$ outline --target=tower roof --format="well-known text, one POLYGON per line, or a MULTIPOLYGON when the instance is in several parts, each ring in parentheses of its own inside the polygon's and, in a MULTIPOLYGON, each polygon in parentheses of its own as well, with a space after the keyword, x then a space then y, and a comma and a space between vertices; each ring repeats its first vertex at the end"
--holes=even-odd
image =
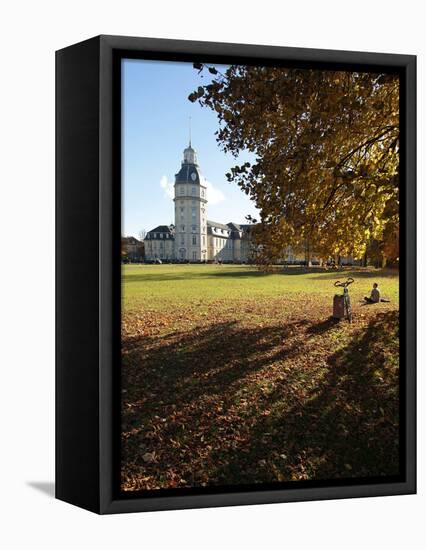
POLYGON ((175 176, 175 183, 187 183, 194 184, 203 185, 203 181, 199 167, 197 163, 197 157, 196 150, 192 146, 190 141, 189 144, 184 150, 184 157, 179 172, 175 176))
POLYGON ((188 147, 184 149, 184 156, 183 160, 182 165, 188 164, 197 165, 197 154, 195 150, 191 145, 191 142, 189 142, 189 146, 188 147))
POLYGON ((186 163, 182 163, 181 169, 179 171, 175 176, 175 182, 180 183, 201 184, 202 182, 201 176, 197 165, 190 164, 186 163))

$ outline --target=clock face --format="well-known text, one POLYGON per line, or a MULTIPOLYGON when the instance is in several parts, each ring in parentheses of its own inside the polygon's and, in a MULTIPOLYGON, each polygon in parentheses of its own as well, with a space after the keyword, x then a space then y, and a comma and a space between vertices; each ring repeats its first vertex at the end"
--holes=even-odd
POLYGON ((195 172, 192 172, 191 174, 191 178, 194 182, 196 180, 197 176, 195 172))

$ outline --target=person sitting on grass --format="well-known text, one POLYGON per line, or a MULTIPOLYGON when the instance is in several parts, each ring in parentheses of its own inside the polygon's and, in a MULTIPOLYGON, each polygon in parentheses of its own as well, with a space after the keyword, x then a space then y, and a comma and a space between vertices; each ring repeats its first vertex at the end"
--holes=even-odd
POLYGON ((386 298, 381 298, 381 294, 379 289, 378 287, 378 283, 374 283, 369 297, 364 297, 365 302, 370 304, 382 302, 389 302, 390 300, 386 298))

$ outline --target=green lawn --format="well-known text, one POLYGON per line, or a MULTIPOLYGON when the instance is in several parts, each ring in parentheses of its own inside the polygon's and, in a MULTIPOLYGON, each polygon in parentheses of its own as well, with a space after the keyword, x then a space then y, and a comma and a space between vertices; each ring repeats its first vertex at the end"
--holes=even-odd
POLYGON ((266 275, 249 266, 189 265, 138 265, 123 267, 122 380, 122 435, 123 445, 122 488, 126 490, 320 479, 392 474, 398 469, 398 272, 365 269, 330 272, 290 268, 266 275), (334 281, 349 276, 356 279, 350 290, 355 322, 335 322, 330 319, 334 281), (362 305, 361 298, 370 292, 373 282, 379 282, 382 293, 392 300, 389 304, 362 305))
POLYGON ((291 267, 273 274, 264 274, 254 267, 235 265, 172 265, 128 265, 123 268, 124 287, 123 289, 125 310, 132 311, 143 305, 161 308, 178 306, 185 302, 209 302, 218 299, 236 300, 250 298, 260 299, 299 293, 331 297, 334 293, 333 281, 351 276, 356 280, 350 288, 354 300, 359 300, 370 291, 374 281, 379 283, 383 293, 394 301, 398 301, 398 276, 394 270, 380 270, 372 269, 332 271, 312 270, 308 273, 299 268, 291 267))

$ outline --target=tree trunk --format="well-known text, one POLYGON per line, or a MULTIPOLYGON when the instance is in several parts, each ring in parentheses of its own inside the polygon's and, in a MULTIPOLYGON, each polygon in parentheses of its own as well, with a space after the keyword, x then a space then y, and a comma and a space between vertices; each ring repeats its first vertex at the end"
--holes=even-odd
POLYGON ((306 242, 305 253, 305 259, 307 267, 311 267, 311 255, 310 250, 309 241, 306 242))

